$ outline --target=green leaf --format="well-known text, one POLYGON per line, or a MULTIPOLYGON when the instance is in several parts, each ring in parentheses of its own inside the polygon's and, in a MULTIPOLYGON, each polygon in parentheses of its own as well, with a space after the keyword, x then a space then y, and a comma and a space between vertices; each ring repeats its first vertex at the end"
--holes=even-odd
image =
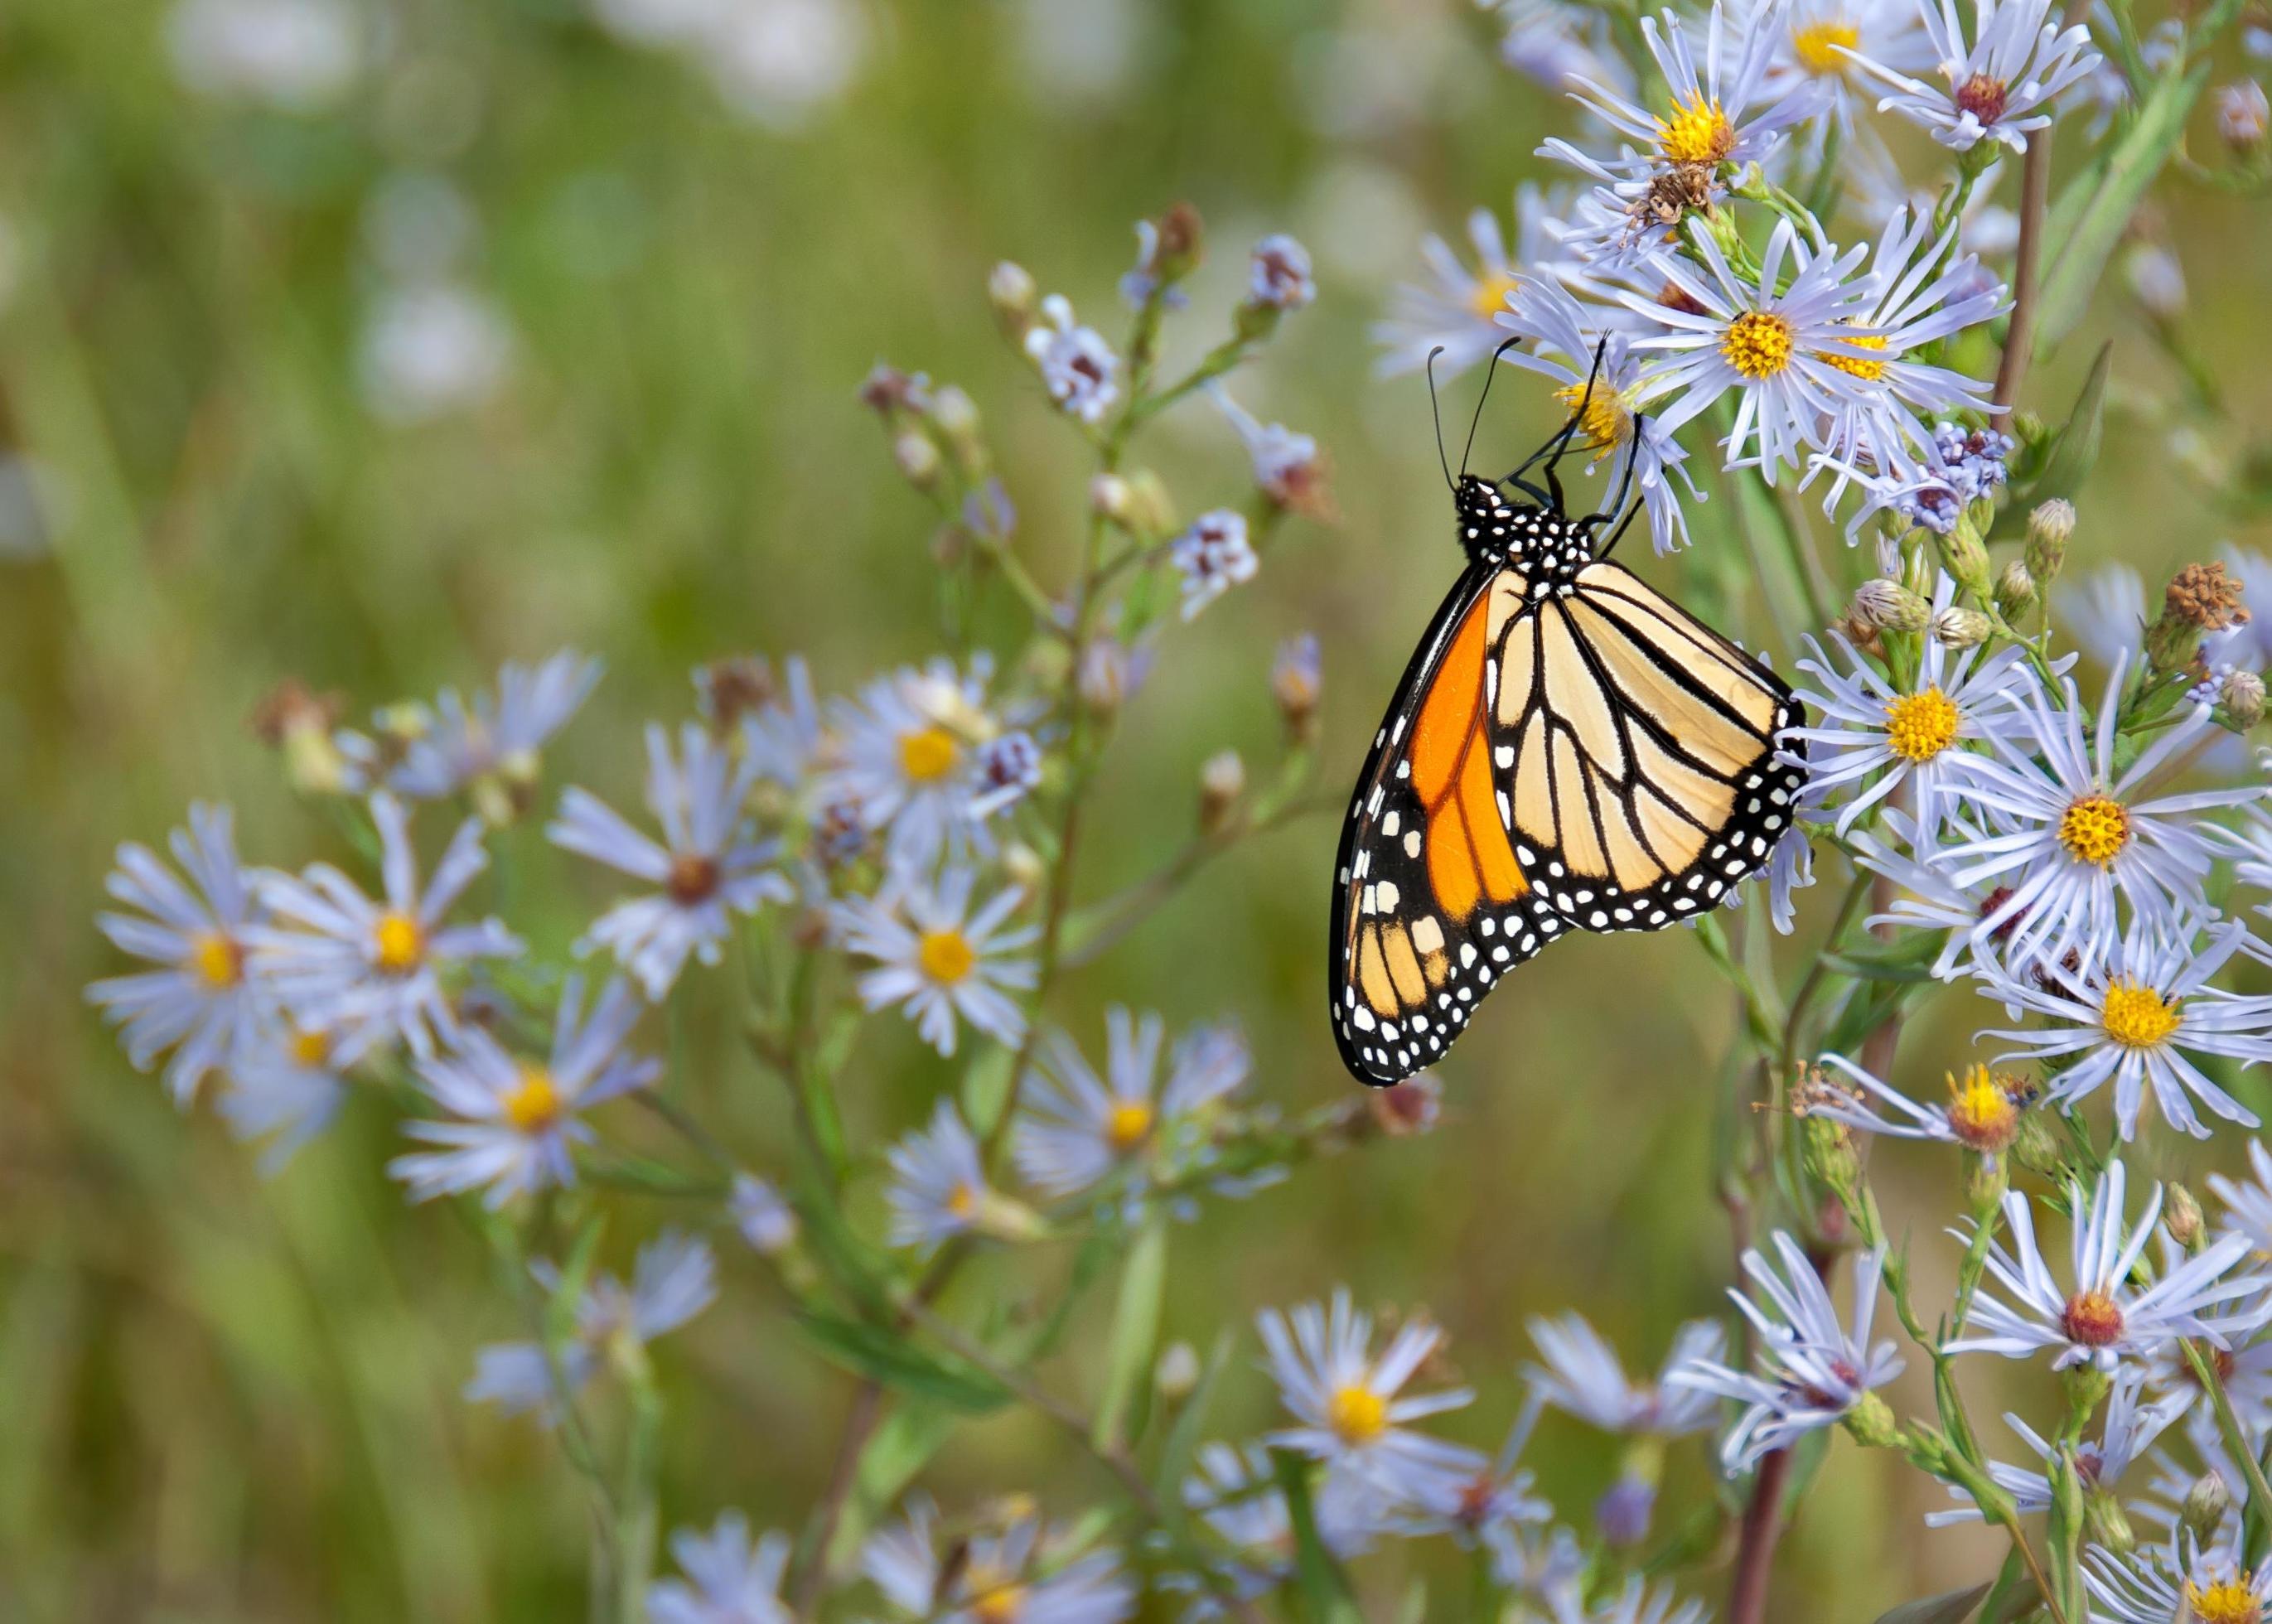
POLYGON ((1160 1328, 1166 1270, 1167 1237, 1165 1215, 1155 1209, 1138 1235, 1123 1268, 1109 1351, 1106 1375, 1092 1430, 1093 1440, 1101 1451, 1117 1449, 1131 1431, 1129 1420, 1140 1397, 1148 1390, 1147 1378, 1153 1368, 1160 1328))
MULTIPOLYGON (((1866 980, 1888 983, 1919 983, 1934 980, 1929 964, 1902 963, 1889 958, 1841 953, 1823 954, 1823 962, 1830 970, 1866 980)), ((1924 932, 1904 932, 1908 935, 1924 936, 1924 945, 1938 950, 1938 938, 1924 932)))
POLYGON ((1991 1584, 1985 1582, 1967 1588, 1904 1603, 1880 1615, 1874 1624, 1963 1624, 1991 1590, 1991 1584))
POLYGON ((1285 1499, 1296 1545, 1297 1576, 1306 1615, 1312 1624, 1364 1624, 1347 1574, 1337 1560, 1325 1547, 1317 1528, 1310 1487, 1311 1461, 1286 1450, 1272 1450, 1275 1476, 1285 1499))
POLYGON ((2099 454, 2103 436, 2104 393, 2111 372, 2111 341, 2102 345, 2065 424, 2050 437, 2037 469, 2017 487, 2000 510, 1990 540, 2014 539, 2026 534, 2028 516, 2038 504, 2054 498, 2072 498, 2081 490, 2099 454))
POLYGON ((1181 1488, 1200 1440, 1216 1385, 1229 1359, 1233 1346, 1233 1337, 1227 1331, 1219 1335, 1206 1359, 1200 1380, 1178 1411, 1162 1448, 1154 1472, 1155 1493, 1170 1535, 1179 1535, 1185 1511, 1181 1488))
POLYGON ((795 1314, 795 1321, 824 1357, 847 1369, 901 1393, 965 1414, 983 1414, 1007 1403, 1011 1393, 988 1374, 965 1366, 941 1361, 913 1346, 904 1337, 871 1325, 816 1313, 795 1314))
POLYGON ((2067 1620, 2077 1621, 2089 1618, 2080 1576, 2080 1554, 2085 1534, 2086 1514, 2083 1492, 2071 1445, 2062 1445, 2049 1464, 2052 1501, 2046 1515, 2046 1572, 2058 1609, 2067 1620))

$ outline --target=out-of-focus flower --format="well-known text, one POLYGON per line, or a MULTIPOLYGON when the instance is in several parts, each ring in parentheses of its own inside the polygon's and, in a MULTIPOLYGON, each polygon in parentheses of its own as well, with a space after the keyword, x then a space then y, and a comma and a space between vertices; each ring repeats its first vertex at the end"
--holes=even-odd
POLYGON ((442 977, 479 958, 515 956, 523 946, 495 918, 474 925, 445 926, 443 921, 452 905, 488 863, 479 817, 463 821, 422 890, 403 807, 393 795, 382 791, 370 797, 370 810, 381 842, 383 895, 374 901, 335 866, 318 863, 296 878, 273 872, 261 876, 260 894, 271 921, 246 933, 253 973, 266 981, 300 1029, 335 1034, 344 1046, 334 1060, 347 1066, 379 1044, 400 1038, 422 1059, 434 1054, 436 1034, 453 1039, 459 1029, 442 977))
POLYGON ((1627 1377, 1615 1349, 1580 1314, 1571 1311, 1555 1318, 1534 1317, 1528 1322, 1529 1335, 1544 1364, 1525 1367, 1525 1379, 1540 1399, 1606 1432, 1675 1437, 1711 1428, 1717 1403, 1712 1395, 1690 1388, 1666 1385, 1670 1373, 1696 1361, 1717 1362, 1723 1357, 1724 1330, 1716 1321, 1695 1321, 1684 1325, 1677 1334, 1656 1381, 1635 1383, 1627 1377))
POLYGON ((439 281, 392 287, 379 295, 364 326, 358 355, 358 378, 367 406, 382 421, 400 424, 420 423, 478 405, 493 395, 504 381, 512 350, 512 331, 497 305, 468 287, 439 281))
POLYGON ((2259 1119, 2187 1058, 2187 1051, 2252 1064, 2272 1059, 2272 997, 2242 996, 2210 984, 2246 939, 2246 927, 2236 922, 2211 929, 2205 946, 2197 946, 2192 927, 2171 931, 2142 920, 2081 970, 2046 962, 2024 974, 1991 974, 1983 991, 2014 1011, 2037 1016, 2048 1024, 1983 1034, 2015 1045, 2013 1052, 2034 1059, 2074 1059, 2052 1079, 2052 1097, 2068 1105, 2111 1081, 2117 1125, 2124 1139, 2134 1136, 2148 1091, 2165 1122, 2197 1138, 2209 1132, 2192 1105, 2195 1098, 2217 1116, 2253 1128, 2259 1119))
POLYGON ((1259 571, 1259 559, 1249 543, 1246 519, 1232 509, 1217 509, 1200 514, 1171 545, 1170 558, 1181 579, 1181 617, 1189 622, 1232 586, 1252 580, 1259 571))
POLYGON ((1030 1620, 1032 1624, 1117 1624, 1134 1614, 1137 1596, 1113 1552, 1095 1550, 1065 1561, 1060 1555, 1066 1537, 1029 1516, 997 1531, 979 1533, 941 1552, 935 1530, 936 1513, 927 1501, 910 1501, 904 1522, 872 1536, 862 1551, 862 1570, 901 1617, 915 1620, 944 1620, 954 1624, 996 1624, 997 1620, 1030 1620))
POLYGON ((1133 1019, 1126 1009, 1116 1007, 1107 1011, 1107 1065, 1102 1080, 1065 1033, 1049 1032, 1038 1049, 1039 1069, 1023 1091, 1024 1109, 1013 1149, 1020 1173, 1029 1184, 1050 1195, 1068 1195, 1092 1187, 1117 1171, 1127 1172, 1129 1199, 1140 1198, 1155 1167, 1192 1147, 1182 1144, 1197 1115, 1241 1086, 1248 1075, 1250 1056, 1236 1032, 1219 1028, 1200 1028, 1184 1037, 1170 1055, 1164 1086, 1158 1080, 1164 1028, 1156 1014, 1133 1019))
MULTIPOLYGON (((1182 1487, 1183 1502, 1236 1556, 1217 1569, 1237 1600, 1253 1601, 1293 1576, 1294 1535, 1289 1509, 1267 1448, 1258 1442, 1238 1447, 1211 1441, 1199 1450, 1193 1472, 1182 1487)), ((1328 1469, 1312 1490, 1312 1514, 1320 1545, 1342 1560, 1364 1554, 1390 1527, 1391 1504, 1379 1489, 1348 1471, 1328 1469)), ((1209 1620, 1226 1616, 1222 1604, 1195 1575, 1169 1575, 1162 1587, 1192 1596, 1190 1619, 1209 1620)))
POLYGON ((191 91, 211 97, 258 101, 292 113, 312 113, 335 105, 360 73, 364 56, 364 33, 354 8, 343 0, 177 0, 166 22, 167 39, 176 73, 191 91))
POLYGON ((894 865, 928 872, 943 856, 952 862, 993 852, 990 820, 1020 800, 1039 781, 1039 760, 1029 737, 1013 756, 998 753, 1006 729, 1024 718, 1026 712, 1000 710, 989 702, 991 663, 981 655, 962 669, 942 658, 920 670, 907 667, 867 684, 857 701, 840 701, 834 712, 836 758, 820 789, 823 800, 856 804, 868 827, 884 831, 894 865))
POLYGON ((1274 1442, 1347 1470, 1399 1499, 1417 1500, 1432 1482, 1465 1478, 1472 1469, 1474 1452, 1411 1429, 1410 1422, 1469 1403, 1473 1395, 1465 1388, 1399 1396, 1443 1338, 1437 1328, 1421 1320, 1402 1325, 1379 1356, 1371 1352, 1372 1316, 1354 1311, 1347 1290, 1336 1290, 1327 1308, 1313 1303, 1298 1306, 1289 1315, 1266 1310, 1258 1320, 1282 1400, 1301 1425, 1273 1436, 1274 1442))
POLYGON ((400 764, 388 776, 389 788, 410 798, 441 798, 471 790, 478 807, 493 824, 512 821, 533 795, 540 767, 538 753, 545 742, 574 715, 600 678, 602 662, 564 650, 534 669, 508 662, 500 670, 497 691, 477 691, 469 707, 454 688, 443 691, 436 705, 434 723, 424 735, 411 743, 400 764))
POLYGON ((266 1141, 259 1161, 263 1173, 273 1175, 332 1123, 348 1097, 348 1083, 332 1057, 340 1045, 326 1033, 301 1031, 281 1022, 265 1029, 228 1066, 228 1086, 219 1102, 219 1111, 236 1139, 266 1141))
POLYGON ((751 121, 783 132, 799 130, 851 86, 865 53, 867 30, 862 12, 853 0, 728 0, 700 44, 696 61, 707 69, 726 105, 751 121))
POLYGON ((1554 1515, 1551 1504, 1534 1493, 1535 1475, 1518 1463, 1534 1426, 1538 1404, 1535 1396, 1524 1406, 1495 1457, 1477 1456, 1475 1469, 1464 1478, 1431 1477, 1421 1481, 1419 1497, 1413 1508, 1396 1515, 1394 1530, 1411 1535, 1448 1534, 1465 1549, 1494 1545, 1511 1531, 1549 1523, 1554 1515))
POLYGON ((542 1060, 516 1057, 479 1027, 462 1028, 452 1052, 419 1062, 420 1086, 452 1120, 411 1120, 404 1126, 409 1137, 443 1149, 405 1154, 390 1163, 389 1173, 406 1181, 415 1201, 484 1186, 492 1209, 519 1194, 575 1181, 573 1149, 596 1138, 580 1113, 619 1095, 651 1085, 661 1074, 661 1062, 624 1054, 623 1044, 645 1008, 625 983, 610 980, 585 1019, 580 977, 570 977, 561 991, 550 1051, 542 1060))
POLYGON ((727 1512, 707 1534, 684 1528, 672 1535, 669 1548, 684 1578, 661 1581, 648 1587, 646 1605, 652 1624, 795 1624, 794 1615, 780 1594, 793 1548, 788 1536, 776 1530, 752 1543, 746 1519, 738 1512, 727 1512))
POLYGON ((1251 458, 1256 486, 1277 506, 1317 518, 1330 518, 1334 509, 1326 463, 1312 436, 1295 432, 1280 423, 1264 424, 1242 408, 1219 385, 1211 387, 1208 393, 1238 434, 1251 458))
POLYGON ((1478 207, 1469 215, 1468 236, 1474 254, 1472 269, 1443 238, 1432 234, 1422 239, 1420 252, 1430 279, 1426 283, 1402 283, 1395 290, 1389 316, 1373 327, 1374 339, 1382 348, 1377 369, 1384 376, 1421 370, 1436 349, 1442 377, 1453 377, 1487 358, 1509 335, 1499 322, 1525 267, 1535 267, 1558 258, 1554 228, 1568 206, 1568 187, 1546 190, 1526 183, 1515 191, 1515 238, 1512 252, 1495 211, 1478 207))
POLYGON ((1633 93, 1633 76, 1618 48, 1612 20, 1596 8, 1560 0, 1510 0, 1494 6, 1503 27, 1500 47, 1501 61, 1543 89, 1559 94, 1575 79, 1611 85, 1626 98, 1633 93))
POLYGON ((1709 1615, 1703 1603, 1693 1600, 1684 1601, 1667 1585, 1651 1589, 1640 1575, 1630 1575, 1622 1589, 1590 1608, 1573 1602, 1558 1612, 1555 1624, 1703 1624, 1709 1615))
POLYGON ((2252 152, 2265 141, 2268 121, 2272 123, 2272 107, 2261 83, 2248 79, 2222 86, 2214 92, 2219 133, 2231 146, 2244 153, 2252 152))
MULTIPOLYGON (((2189 1403, 2189 1398, 2164 1399, 2150 1403, 2142 1402, 2143 1372, 2126 1373, 2112 1387, 2098 1441, 2081 1442, 2075 1447, 2075 1467, 2089 1493, 2105 1495, 2117 1492, 2122 1478, 2189 1403)), ((2046 1472, 1991 1461, 1989 1473, 2025 1515, 2043 1512, 2052 1504, 2053 1492, 2046 1472)), ((1983 1520, 1979 1508, 1962 1490, 1950 1486, 1950 1497, 1962 1502, 1959 1508, 1929 1514, 1924 1519, 1930 1527, 1983 1520)), ((2056 1448, 2018 1416, 2007 1413, 2004 1420, 2047 1467, 2056 1448)))
POLYGON ((97 926, 120 950, 163 968, 92 983, 86 994, 117 1025, 132 1064, 145 1071, 170 1049, 163 1080, 176 1104, 188 1104, 206 1074, 250 1052, 273 998, 248 971, 250 934, 263 917, 250 878, 238 862, 229 808, 200 805, 191 807, 189 828, 174 830, 168 846, 188 885, 145 845, 122 843, 105 887, 112 897, 142 915, 100 914, 97 926))
MULTIPOLYGON (((495 1403, 506 1414, 536 1413, 552 1421, 564 1397, 572 1398, 612 1358, 632 1358, 650 1342, 691 1321, 716 1298, 715 1258, 704 1240, 667 1231, 639 1251, 629 1284, 603 1270, 591 1277, 572 1307, 572 1332, 565 1344, 550 1351, 533 1341, 488 1344, 477 1352, 475 1374, 463 1392, 467 1401, 495 1403)), ((564 1282, 556 1265, 540 1261, 529 1271, 549 1293, 559 1294, 564 1282)))
POLYGON ((2201 1337, 2223 1348, 2230 1335, 2254 1328, 2264 1317, 2261 1306, 2234 1306, 2242 1299, 2262 1295, 2265 1279, 2234 1272, 2248 1258, 2248 1242, 2228 1233, 2141 1290, 2131 1280, 2131 1270, 2153 1233, 2161 1212, 2163 1189, 2156 1185, 2138 1223, 2126 1231, 2126 1168, 2114 1162, 2087 1194, 2080 1182, 2069 1184, 2073 1289, 2061 1292, 2036 1240, 2032 1203, 2023 1192, 2009 1191, 2002 1203, 2014 1248, 1992 1243, 1985 1267, 2012 1302, 1983 1287, 1975 1301, 1969 1334, 1946 1345, 1949 1352, 1984 1351, 2022 1359, 2054 1349, 2053 1369, 2088 1365, 2111 1375, 2127 1362, 2141 1363, 2175 1337, 2201 1337))
POLYGON ((1025 893, 1007 887, 972 911, 975 872, 950 864, 933 886, 901 877, 874 898, 852 898, 832 907, 831 917, 846 952, 876 960, 878 967, 862 975, 858 985, 863 1003, 871 1010, 898 1005, 914 1020, 923 1040, 943 1055, 954 1054, 960 1021, 1005 1045, 1015 1046, 1023 1037, 1026 1016, 1009 993, 1031 989, 1039 973, 1032 958, 1019 956, 1038 939, 1038 926, 1008 924, 1025 893))
MULTIPOLYGON (((1800 129, 1802 140, 1811 134, 1817 142, 1832 127, 1841 130, 1849 141, 1865 137, 1866 126, 1857 120, 1875 96, 1860 79, 1855 63, 1857 56, 1906 71, 1922 71, 1934 65, 1917 0, 1794 0, 1778 12, 1768 7, 1760 25, 1780 22, 1782 31, 1758 92, 1762 100, 1779 99, 1810 81, 1822 86, 1821 115, 1800 129)), ((1883 148, 1872 140, 1864 149, 1872 157, 1883 156, 1883 148)), ((1852 164, 1855 155, 1851 148, 1841 156, 1842 166, 1852 164)))
POLYGON ((2164 243, 2150 242, 2135 244, 2124 257, 2123 268, 2132 293, 2148 313, 2160 321, 2172 321, 2183 315, 2186 302, 2186 286, 2183 268, 2173 250, 2164 243))
POLYGON ((1028 332, 1024 343, 1054 401, 1063 409, 1091 426, 1100 423, 1121 397, 1120 360, 1096 330, 1078 323, 1069 301, 1058 294, 1043 298, 1039 310, 1043 319, 1028 332))
POLYGON ((1917 0, 1917 7, 1943 85, 1932 85, 1862 54, 1854 55, 1855 66, 1891 90, 1878 104, 1928 130, 1937 142, 1962 152, 1985 138, 2025 152, 2029 133, 2050 124, 2055 99, 2092 75, 2102 60, 2084 24, 2060 31, 2050 0, 1976 0, 1972 36, 1969 42, 1953 3, 1917 0))
POLYGON ((1256 243, 1250 257, 1248 298, 1252 304, 1282 311, 1299 310, 1314 301, 1317 293, 1309 251, 1295 238, 1282 232, 1267 236, 1256 243))
POLYGON ((2081 576, 2063 582, 2052 592, 2052 608, 2077 647, 2102 669, 2111 668, 2119 661, 2135 655, 2145 625, 2147 602, 2143 580, 2134 567, 2116 560, 2081 576))
POLYGON ((1882 1404, 1871 1395, 1903 1368, 1890 1340, 1872 1343, 1871 1334, 1884 1253, 1875 1249, 1854 1258, 1852 1328, 1842 1323, 1813 1264, 1790 1235, 1778 1231, 1773 1239, 1782 1272, 1756 1249, 1745 1252, 1742 1266, 1766 1304, 1731 1289, 1730 1297, 1758 1332, 1758 1374, 1745 1374, 1707 1358, 1668 1373, 1665 1384, 1735 1401, 1746 1408, 1722 1443, 1723 1463, 1730 1475, 1753 1466, 1763 1456, 1810 1432, 1835 1425, 1865 1404, 1882 1404))
POLYGON ((729 1200, 729 1210, 741 1235, 751 1248, 763 1255, 776 1256, 795 1243, 801 1226, 794 1210, 771 1183, 753 1174, 741 1171, 735 1176, 729 1200))
POLYGON ((665 840, 659 844, 588 792, 573 786, 564 794, 559 814, 546 832, 553 843, 659 887, 658 892, 618 903, 593 924, 577 946, 582 954, 608 948, 654 1001, 666 997, 691 954, 706 965, 718 963, 736 914, 748 915, 767 902, 788 902, 795 892, 772 867, 778 848, 750 837, 743 808, 758 768, 746 755, 739 762, 697 723, 682 726, 679 752, 674 757, 666 730, 651 723, 646 733, 648 763, 644 800, 661 827, 665 840))

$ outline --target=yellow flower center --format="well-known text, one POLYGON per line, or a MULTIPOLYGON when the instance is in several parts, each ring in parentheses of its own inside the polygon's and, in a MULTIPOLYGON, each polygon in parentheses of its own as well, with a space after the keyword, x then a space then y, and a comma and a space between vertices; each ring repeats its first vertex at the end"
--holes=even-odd
POLYGON ((2072 1342, 2093 1348, 2109 1346, 2122 1337, 2125 1317, 2119 1305, 2104 1292, 2094 1290, 2075 1294, 2066 1305, 2061 1316, 2062 1328, 2072 1342))
POLYGON ((1106 1138, 1115 1150, 1123 1153, 1130 1152, 1142 1145, 1151 1133, 1155 1119, 1155 1111, 1148 1102, 1139 1100, 1123 1100, 1113 1105, 1106 1122, 1106 1138))
POLYGON ((983 1624, 1014 1624, 1025 1615, 1027 1590, 1013 1576, 987 1562, 973 1562, 967 1573, 964 1588, 970 1599, 971 1614, 983 1624))
POLYGON ((1937 685, 1917 692, 1898 697, 1885 707, 1887 743, 1895 753, 1910 761, 1930 760, 1948 747, 1957 736, 1962 718, 1957 707, 1937 685))
POLYGON ((934 983, 952 986, 963 981, 973 972, 976 961, 975 950, 958 928, 925 932, 919 939, 917 961, 924 975, 934 983))
POLYGON ((982 1193, 977 1186, 968 1181, 957 1184, 948 1194, 945 1204, 948 1214, 959 1219, 968 1220, 975 1216, 980 1204, 982 1193))
POLYGON ((184 964, 212 991, 220 992, 235 986, 243 978, 244 950, 235 939, 220 932, 200 933, 193 939, 184 964))
POLYGON ((1850 59, 1842 55, 1838 48, 1854 48, 1858 41, 1859 29, 1855 24, 1841 19, 1820 21, 1794 30, 1791 38, 1792 51, 1799 65, 1809 73, 1823 77, 1843 74, 1850 65, 1850 59))
POLYGON ((1346 1385, 1334 1390, 1327 1405, 1327 1421, 1332 1431, 1346 1444, 1361 1447, 1376 1440, 1387 1429, 1387 1406, 1385 1399, 1365 1385, 1346 1385))
POLYGON ((561 1118, 564 1102, 548 1068, 533 1065, 522 1067, 517 1088, 504 1099, 505 1116, 513 1127, 525 1134, 534 1134, 554 1126, 561 1118))
POLYGON ((1722 355, 1745 378, 1757 380, 1776 376, 1789 365, 1793 349, 1793 330, 1788 319, 1772 311, 1749 311, 1737 317, 1730 325, 1721 342, 1722 355))
POLYGON ((2059 842, 2074 859, 2107 868, 2130 839, 2128 814, 2123 805, 2107 797, 2094 795, 2074 801, 2062 816, 2058 833, 2059 842))
POLYGON ((1477 278, 1469 300, 1469 308, 1479 319, 1491 319, 1506 308, 1506 298, 1518 288, 1518 279, 1508 272, 1487 272, 1477 278))
POLYGON ((2260 1624, 2262 1616, 2260 1604, 2250 1588, 2238 1578, 2218 1580, 2204 1585, 2190 1581, 2185 1585, 2185 1597, 2193 1616, 2201 1624, 2260 1624))
MULTIPOLYGON (((1887 370, 1887 362, 1830 351, 1817 352, 1817 358, 1842 371, 1865 381, 1878 381, 1883 378, 1887 370)), ((1882 334, 1856 333, 1850 336, 1842 335, 1846 342, 1858 348, 1882 352, 1887 348, 1887 341, 1882 334)))
POLYGON ((945 778, 954 768, 960 757, 960 748, 954 736, 945 728, 935 724, 899 736, 898 745, 901 770, 909 780, 917 783, 931 783, 945 778))
POLYGON ((2104 994, 2102 1015, 2103 1029, 2111 1041, 2125 1048, 2142 1050, 2156 1048, 2179 1027, 2181 1003, 2165 1001, 2154 989, 2123 981, 2111 982, 2104 994))
POLYGON ((1589 393, 1583 384, 1573 384, 1556 390, 1557 400, 1574 412, 1583 405, 1581 430, 1588 445, 1606 449, 1621 444, 1631 436, 1632 416, 1627 403, 1618 391, 1597 385, 1589 393))
POLYGON ((1670 162, 1715 164, 1730 157, 1735 142, 1732 127, 1717 101, 1700 97, 1690 102, 1675 101, 1670 116, 1657 119, 1658 138, 1662 155, 1670 162))
POLYGON ((331 1045, 329 1036, 321 1030, 295 1030, 291 1037, 288 1047, 293 1062, 303 1068, 322 1067, 329 1059, 331 1045))
POLYGON ((417 921, 408 914, 390 910, 380 917, 374 928, 373 946, 377 968, 388 974, 402 975, 418 967, 422 959, 425 948, 424 935, 417 921))
POLYGON ((1983 1065, 1974 1065, 1960 1081, 1953 1072, 1947 1076, 1950 1096, 1947 1115, 1950 1128, 1961 1144, 1980 1152, 1992 1154, 2007 1149, 2016 1136, 2020 1111, 2007 1088, 1983 1065))

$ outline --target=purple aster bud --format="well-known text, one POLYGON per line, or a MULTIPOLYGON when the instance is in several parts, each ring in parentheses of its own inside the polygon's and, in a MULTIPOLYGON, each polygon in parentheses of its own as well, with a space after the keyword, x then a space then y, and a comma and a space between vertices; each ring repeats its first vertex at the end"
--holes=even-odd
POLYGON ((1604 1544, 1614 1548, 1628 1548, 1644 1542, 1649 1532, 1657 1491, 1655 1486, 1635 1476, 1622 1476, 1599 1498, 1595 1508, 1596 1523, 1604 1544))

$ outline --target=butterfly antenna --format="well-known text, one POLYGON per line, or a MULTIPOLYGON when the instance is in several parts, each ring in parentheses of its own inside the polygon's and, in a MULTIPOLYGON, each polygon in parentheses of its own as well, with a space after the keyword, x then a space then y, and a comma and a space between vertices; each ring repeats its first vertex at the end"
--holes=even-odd
POLYGON ((1432 370, 1435 359, 1444 352, 1444 347, 1439 345, 1429 351, 1424 366, 1430 393, 1431 404, 1439 460, 1447 486, 1456 496, 1457 485, 1450 469, 1443 439, 1438 390, 1432 370))
POLYGON ((1491 385, 1497 374, 1497 367, 1502 356, 1522 341, 1522 335, 1517 333, 1498 345, 1492 352, 1484 386, 1479 397, 1463 453, 1460 475, 1465 476, 1472 447, 1491 385))

